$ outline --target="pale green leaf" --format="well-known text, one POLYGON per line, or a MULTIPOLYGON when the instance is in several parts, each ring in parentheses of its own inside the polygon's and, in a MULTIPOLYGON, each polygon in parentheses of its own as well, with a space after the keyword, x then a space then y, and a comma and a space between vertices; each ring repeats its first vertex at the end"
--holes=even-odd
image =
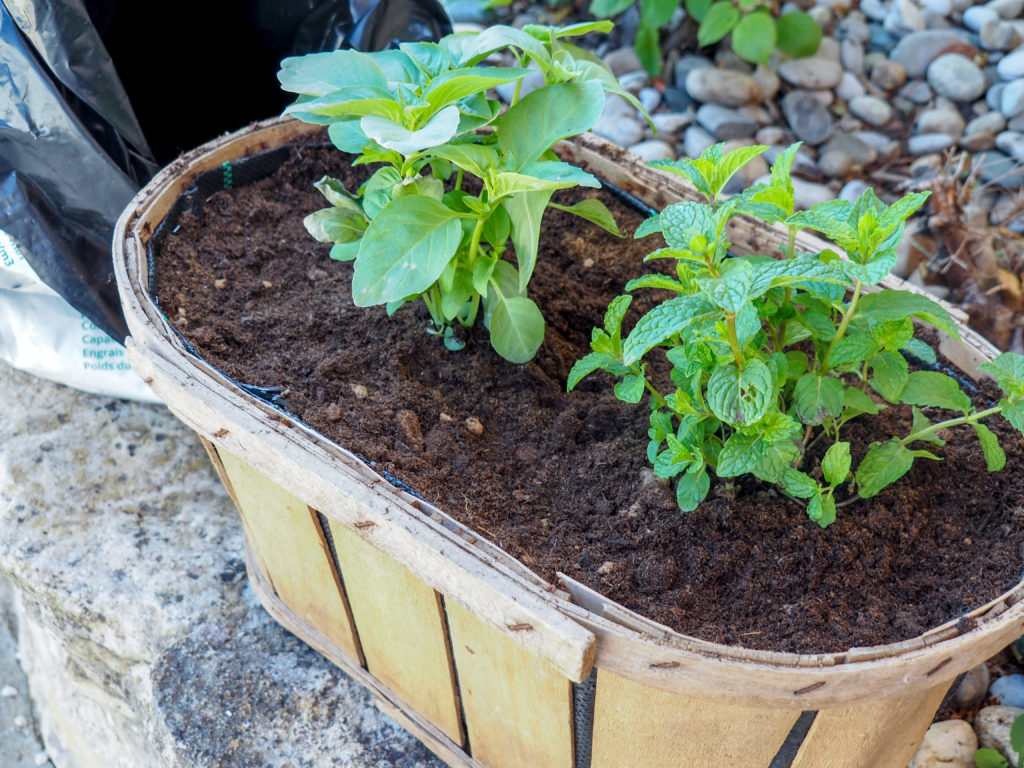
POLYGON ((693 511, 706 497, 710 488, 710 480, 704 464, 691 464, 683 476, 679 478, 676 491, 677 504, 682 511, 693 511))
POLYGON ((628 365, 637 361, 651 349, 677 333, 683 333, 693 326, 722 316, 721 310, 711 304, 702 296, 696 294, 671 299, 656 306, 642 317, 624 342, 623 351, 624 362, 628 365))
POLYGON ((704 47, 717 42, 730 33, 740 19, 740 13, 735 6, 725 0, 720 0, 711 5, 706 16, 698 28, 698 47, 704 47))
POLYGON ((980 423, 972 424, 981 444, 988 471, 999 471, 1006 465, 1006 455, 999 443, 997 436, 987 427, 980 423))
POLYGON ((289 92, 323 96, 351 86, 375 87, 386 90, 388 79, 383 69, 368 54, 346 49, 286 58, 282 60, 278 78, 282 88, 289 92))
POLYGON ((551 207, 574 215, 597 225, 619 238, 624 236, 620 230, 612 214, 601 200, 594 198, 587 198, 569 206, 553 203, 551 207))
POLYGON ((532 91, 509 109, 499 120, 499 144, 503 150, 514 158, 515 168, 520 169, 539 159, 556 141, 588 131, 601 115, 604 104, 604 93, 600 84, 593 82, 559 83, 532 91))
POLYGON ((918 294, 897 290, 885 289, 880 291, 862 296, 857 307, 857 316, 867 318, 876 323, 887 320, 895 320, 910 316, 924 321, 955 338, 959 338, 956 324, 945 309, 928 297, 918 294))
POLYGON ((856 478, 859 495, 863 498, 870 498, 878 494, 882 489, 905 475, 912 465, 914 457, 912 452, 894 438, 882 444, 873 444, 856 470, 856 478))
POLYGON ((730 477, 752 472, 763 458, 768 447, 759 433, 750 435, 735 431, 728 439, 719 454, 716 472, 720 477, 730 477))
POLYGON ((780 51, 793 58, 800 58, 810 56, 817 52, 823 33, 821 28, 808 13, 798 11, 783 14, 778 18, 776 28, 776 44, 780 51))
POLYGON ((830 494, 818 494, 813 497, 808 504, 807 511, 809 518, 816 523, 822 528, 826 528, 836 521, 837 511, 834 499, 830 494))
POLYGON ((544 318, 536 304, 529 298, 521 296, 506 297, 493 291, 488 300, 491 305, 489 328, 492 346, 499 355, 510 362, 518 364, 526 363, 534 357, 544 338, 544 318))
POLYGON ((1000 387, 1006 394, 1012 397, 1018 397, 1024 395, 1024 355, 1008 352, 1004 352, 990 361, 979 366, 980 370, 993 376, 1000 387))
POLYGON ((804 499, 810 499, 819 493, 819 485, 809 475, 791 466, 786 466, 781 473, 779 483, 787 494, 794 497, 804 499))
POLYGON ((917 371, 909 373, 905 386, 899 396, 900 402, 924 407, 930 406, 967 413, 971 408, 971 401, 969 396, 961 390, 956 380, 942 373, 929 371, 917 371))
POLYGON ((708 381, 707 388, 708 404, 715 416, 729 425, 752 425, 763 417, 772 403, 775 395, 774 378, 768 366, 757 358, 748 361, 742 370, 733 365, 724 366, 715 370, 708 381))
POLYGON ((506 198, 501 202, 510 217, 512 229, 511 236, 519 268, 520 292, 524 290, 530 279, 537 259, 542 218, 553 192, 546 190, 530 192, 522 192, 506 198))
POLYGON ((742 59, 749 62, 763 64, 767 62, 776 45, 776 23, 768 11, 762 10, 745 15, 737 24, 732 33, 732 44, 734 52, 742 59))
POLYGON ((843 441, 839 441, 830 446, 822 460, 822 471, 826 482, 833 486, 843 483, 849 475, 852 461, 850 451, 850 443, 843 441))
POLYGON ((891 403, 896 403, 900 401, 900 396, 908 381, 909 371, 908 363, 899 353, 883 351, 879 353, 871 360, 870 365, 873 376, 869 382, 873 389, 891 403))
POLYGON ((830 376, 820 376, 810 371, 798 379, 793 392, 793 401, 796 414, 802 423, 812 425, 819 424, 842 413, 845 401, 845 391, 841 381, 830 376))

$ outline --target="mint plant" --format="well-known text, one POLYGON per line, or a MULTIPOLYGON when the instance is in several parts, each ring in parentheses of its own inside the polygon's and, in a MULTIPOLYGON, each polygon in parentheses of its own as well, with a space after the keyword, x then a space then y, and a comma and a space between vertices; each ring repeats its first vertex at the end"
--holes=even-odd
POLYGON ((342 151, 358 155, 352 164, 381 164, 359 190, 349 191, 338 180, 324 177, 316 185, 331 205, 306 217, 306 228, 319 241, 333 243, 331 258, 354 261, 353 298, 357 306, 385 305, 389 315, 408 302, 421 298, 448 349, 461 349, 465 343, 456 326, 472 327, 481 315, 495 351, 514 364, 531 360, 544 338, 544 318, 526 291, 536 263, 542 217, 547 207, 562 209, 619 234, 611 213, 596 199, 565 206, 550 202, 554 191, 578 186, 599 187, 596 177, 560 160, 550 148, 558 141, 585 131, 601 116, 606 92, 614 92, 637 104, 600 60, 565 39, 611 28, 611 22, 592 22, 560 28, 533 25, 519 29, 497 25, 481 32, 449 35, 437 43, 404 43, 399 49, 370 53, 342 50, 284 59, 278 76, 283 88, 300 96, 285 112, 307 122, 327 125, 330 141, 342 151), (508 111, 487 92, 498 85, 516 83, 508 111), (520 66, 512 68, 478 66, 498 52, 510 52, 520 66), (543 85, 522 96, 523 77, 536 70, 543 78, 543 85), (516 264, 504 258, 510 241, 514 245, 516 264))
POLYGON ((633 297, 624 294, 611 301, 602 327, 593 330, 591 352, 574 365, 567 383, 570 391, 589 374, 602 369, 617 378, 616 397, 637 404, 647 395, 651 406, 648 457, 659 477, 677 478, 676 497, 682 510, 692 510, 708 495, 711 472, 724 479, 748 474, 777 485, 791 498, 805 500, 808 516, 824 528, 837 519, 837 492, 848 500, 872 497, 905 474, 916 459, 939 459, 927 447, 942 443, 941 430, 967 424, 977 434, 989 470, 1000 470, 1007 460, 999 442, 983 421, 1000 413, 1017 429, 1024 431, 1024 356, 1007 353, 980 367, 992 374, 1006 395, 997 405, 978 411, 952 377, 932 370, 910 371, 904 352, 933 364, 937 358, 931 346, 914 336, 914 319, 957 338, 957 327, 943 307, 921 295, 889 289, 866 291, 891 272, 905 222, 925 201, 927 193, 910 194, 887 208, 869 188, 856 202, 830 201, 796 213, 789 170, 798 144, 781 154, 772 167, 770 181, 723 200, 720 193, 733 174, 767 147, 744 147, 724 155, 719 143, 695 159, 656 162, 657 167, 688 177, 708 202, 679 202, 643 222, 635 237, 661 232, 668 244, 646 258, 675 260, 674 274, 649 274, 628 282, 626 291, 656 287, 673 295, 646 312, 624 338, 622 324, 633 297), (914 422, 907 434, 873 443, 856 465, 842 430, 853 418, 899 404, 910 405, 914 422), (789 239, 779 255, 729 256, 726 224, 740 213, 785 226, 789 239), (797 232, 805 227, 822 233, 847 251, 845 260, 832 250, 801 254, 795 246, 797 232), (659 350, 670 365, 671 392, 648 375, 649 356, 659 350), (934 410, 954 413, 933 422, 934 410), (811 456, 822 454, 818 465, 809 466, 811 456), (823 441, 828 449, 811 451, 823 441))

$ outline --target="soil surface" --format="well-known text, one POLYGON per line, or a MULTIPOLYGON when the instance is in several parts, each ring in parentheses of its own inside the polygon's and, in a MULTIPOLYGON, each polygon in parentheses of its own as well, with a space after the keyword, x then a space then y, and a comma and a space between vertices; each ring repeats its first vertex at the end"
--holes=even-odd
MULTIPOLYGON (((679 512, 672 487, 654 477, 646 461, 647 406, 620 403, 603 374, 590 377, 572 394, 564 391, 572 363, 588 352, 591 329, 601 323, 608 301, 643 269, 642 258, 659 244, 611 237, 589 223, 549 210, 539 263, 529 291, 548 319, 547 338, 534 362, 513 367, 494 354, 482 328, 461 353, 446 352, 439 338, 426 334, 427 314, 419 305, 406 305, 388 320, 383 308, 357 309, 350 301, 351 264, 330 261, 327 246, 311 241, 302 224, 302 216, 326 205, 311 183, 325 173, 347 179, 343 157, 333 149, 302 147, 273 176, 248 187, 215 193, 199 214, 185 213, 155 254, 160 307, 203 357, 241 383, 282 387, 287 410, 500 545, 551 582, 560 570, 630 608, 692 636, 734 645, 791 652, 826 652, 911 638, 999 595, 1018 581, 1024 556, 1024 445, 1001 418, 991 422, 1009 456, 1005 470, 990 475, 971 429, 951 431, 940 462, 919 460, 908 476, 876 497, 840 509, 838 521, 825 531, 810 521, 801 505, 756 481, 714 482, 709 499, 694 513, 679 512)), ((910 412, 892 408, 848 431, 856 464, 870 441, 909 425, 910 412)), ((644 216, 602 191, 625 233, 632 233, 644 216)))

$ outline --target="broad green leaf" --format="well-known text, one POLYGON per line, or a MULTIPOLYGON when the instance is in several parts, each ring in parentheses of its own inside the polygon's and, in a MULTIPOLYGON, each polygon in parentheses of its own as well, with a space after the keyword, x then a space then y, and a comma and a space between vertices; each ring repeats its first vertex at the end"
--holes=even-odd
POLYGON ((830 350, 827 362, 830 367, 836 367, 854 364, 862 363, 872 357, 878 350, 878 346, 873 337, 866 333, 853 333, 849 332, 830 350))
POLYGON ((360 190, 363 200, 363 207, 366 214, 370 219, 374 219, 392 199, 393 188, 402 182, 402 177, 396 169, 390 166, 385 166, 378 169, 364 185, 360 190))
POLYGON ((392 188, 392 199, 408 196, 421 196, 430 197, 438 201, 443 201, 444 193, 444 184, 440 179, 431 175, 404 178, 401 183, 392 188))
POLYGON ((806 499, 810 499, 819 493, 819 485, 809 475, 788 465, 782 472, 780 476, 779 483, 787 494, 797 498, 806 499))
POLYGON ((691 465, 683 476, 679 478, 676 491, 677 504, 682 511, 693 511, 706 497, 710 488, 710 480, 705 465, 701 463, 691 465))
POLYGON ((855 387, 846 387, 844 390, 845 398, 843 415, 844 419, 849 419, 861 414, 877 415, 883 407, 878 404, 865 393, 855 387))
MULTIPOLYGON (((654 76, 659 72, 661 65, 660 33, 657 27, 641 21, 637 29, 634 45, 637 56, 643 67, 648 73, 654 76)), ((642 8, 646 8, 653 0, 643 0, 642 8)))
POLYGON ((443 292, 441 306, 442 314, 447 321, 452 321, 466 305, 472 296, 474 291, 471 272, 462 268, 454 270, 454 277, 452 287, 443 292))
POLYGON ((732 46, 735 53, 742 59, 749 62, 763 64, 767 62, 776 44, 776 25, 774 20, 767 10, 759 10, 743 16, 732 32, 732 46))
POLYGON ((894 249, 880 252, 871 258, 865 265, 852 261, 841 261, 841 268, 852 278, 860 281, 866 285, 873 285, 880 282, 891 273, 897 262, 898 256, 894 249))
POLYGON ((511 172, 502 172, 495 175, 491 191, 491 200, 498 200, 519 193, 546 192, 550 193, 575 186, 577 182, 569 180, 550 180, 523 173, 511 172))
POLYGON ((879 243, 891 234, 923 205, 931 194, 930 192, 918 192, 905 195, 888 207, 878 222, 872 234, 874 238, 874 243, 879 243))
MULTIPOLYGON (((908 437, 917 433, 923 432, 932 426, 932 423, 915 405, 912 409, 912 425, 908 437)), ((938 437, 937 433, 931 433, 923 436, 914 438, 913 442, 920 441, 932 442, 938 445, 944 445, 945 441, 938 437)))
POLYGON ((347 49, 287 58, 282 60, 278 78, 284 91, 320 96, 324 96, 350 86, 365 86, 387 89, 388 79, 383 70, 370 55, 347 49))
POLYGON ((635 0, 595 0, 589 7, 590 13, 600 18, 609 18, 618 15, 634 4, 635 0))
POLYGON ((711 304, 702 296, 696 294, 671 299, 656 306, 639 320, 623 344, 623 357, 626 364, 633 364, 651 349, 670 338, 673 334, 686 332, 691 326, 721 317, 721 310, 711 304))
POLYGON ((792 442, 783 441, 767 445, 764 456, 751 471, 760 479, 774 484, 780 482, 783 472, 788 468, 792 468, 792 464, 800 457, 800 448, 792 442))
POLYGON ((855 251, 858 245, 857 232, 847 221, 847 216, 852 208, 851 203, 836 200, 817 204, 808 210, 796 212, 786 220, 786 224, 794 224, 821 232, 834 241, 841 247, 848 251, 855 251))
POLYGON ((873 444, 856 470, 856 479, 859 495, 863 498, 871 498, 885 487, 902 477, 912 466, 914 454, 894 438, 882 444, 873 444))
POLYGON ((867 318, 875 323, 888 320, 895 320, 910 316, 924 321, 955 338, 959 338, 956 324, 945 309, 928 297, 918 294, 902 291, 885 289, 878 292, 861 296, 857 309, 857 316, 867 318))
POLYGON ((488 298, 491 308, 489 328, 492 346, 498 354, 510 362, 517 364, 525 363, 533 358, 544 339, 544 318, 536 304, 529 298, 522 296, 506 297, 499 293, 492 291, 488 298))
POLYGON ((632 301, 632 296, 626 295, 620 295, 611 301, 606 311, 603 324, 606 332, 614 338, 620 338, 621 329, 621 325, 624 318, 632 301))
POLYGON ((530 71, 523 68, 490 67, 486 68, 471 67, 448 71, 431 80, 428 88, 424 91, 423 96, 434 111, 439 110, 454 102, 471 95, 484 92, 488 89, 526 76, 530 71))
POLYGON ((764 261, 754 265, 754 275, 750 288, 751 298, 759 297, 772 288, 790 286, 805 287, 815 283, 825 283, 846 286, 851 282, 841 269, 814 258, 798 258, 794 259, 764 261))
MULTIPOLYGON (((670 432, 665 437, 668 447, 657 455, 653 464, 654 471, 657 476, 663 478, 671 478, 679 474, 693 463, 694 459, 693 453, 670 432)), ((621 396, 616 392, 617 396, 627 402, 634 402, 621 396)))
POLYGON ((808 371, 809 367, 809 359, 807 354, 798 350, 786 351, 785 356, 787 363, 787 378, 798 378, 808 371))
POLYGON ((845 392, 841 381, 830 376, 820 376, 810 371, 798 379, 793 392, 793 402, 796 415, 802 423, 811 425, 820 424, 828 419, 839 416, 842 412, 845 401, 845 392))
POLYGON ((532 91, 506 112, 500 119, 499 144, 504 151, 512 156, 517 170, 537 161, 556 141, 588 131, 601 115, 604 104, 604 93, 600 84, 592 82, 577 83, 560 83, 532 91))
POLYGON ((899 353, 883 351, 877 354, 870 362, 873 377, 869 382, 873 389, 891 403, 900 402, 900 396, 907 382, 909 374, 909 368, 905 359, 899 353))
POLYGON ((535 266, 538 252, 541 223, 544 212, 548 205, 552 193, 549 189, 531 192, 522 192, 506 198, 501 202, 509 215, 512 227, 511 235, 519 268, 520 292, 524 291, 529 281, 535 266))
POLYGON ((514 27, 503 25, 491 25, 478 34, 473 41, 462 46, 462 57, 458 64, 462 66, 475 64, 495 52, 508 47, 514 47, 524 52, 533 59, 543 62, 549 62, 550 56, 546 47, 539 40, 523 31, 514 27))
POLYGON ((1000 387, 1006 394, 1012 397, 1018 397, 1024 394, 1024 356, 1016 353, 1004 352, 992 360, 979 366, 980 370, 993 376, 1000 387))
MULTIPOLYGON (((666 171, 689 178, 696 188, 710 201, 713 197, 708 176, 713 170, 712 164, 708 162, 702 162, 700 158, 695 159, 683 158, 685 159, 673 160, 663 159, 650 161, 646 163, 651 167, 666 171)), ((697 203, 687 203, 691 205, 700 205, 697 203)), ((709 219, 712 214, 708 213, 709 219)))
POLYGON ((701 279, 700 283, 702 292, 707 299, 727 312, 733 314, 737 313, 746 306, 749 300, 750 287, 753 276, 753 269, 750 264, 743 260, 737 259, 730 259, 721 264, 719 277, 701 279))
POLYGON ((793 58, 800 58, 810 56, 817 52, 823 34, 821 28, 807 13, 799 11, 783 14, 778 18, 776 26, 776 44, 779 50, 793 58))
POLYGON ((685 7, 688 14, 699 22, 703 21, 706 17, 712 5, 712 0, 685 0, 685 7))
POLYGON ((715 370, 707 384, 708 404, 715 416, 729 425, 750 425, 757 422, 765 415, 775 396, 774 377, 766 364, 755 358, 747 361, 742 370, 733 365, 724 366, 715 370))
POLYGON ((679 5, 679 0, 643 0, 641 7, 641 22, 653 28, 657 29, 666 25, 671 21, 674 13, 679 5))
POLYGON ((499 162, 499 154, 496 148, 489 145, 467 144, 445 144, 431 148, 431 155, 448 161, 480 178, 485 177, 489 169, 496 168, 499 162))
POLYGON ((924 341, 915 338, 911 338, 901 348, 901 349, 927 363, 935 363, 937 359, 936 353, 932 347, 924 341))
POLYGON ((914 329, 913 322, 908 316, 900 319, 876 322, 871 330, 871 335, 881 346, 890 351, 896 351, 905 347, 913 339, 914 329))
POLYGON ((1024 719, 1018 715, 1012 724, 1010 730, 1010 744, 1012 749, 1019 753, 1024 753, 1024 719))
MULTIPOLYGON (((693 238, 702 237, 709 239, 714 237, 714 220, 710 207, 701 203, 685 201, 668 206, 660 215, 659 222, 667 243, 673 248, 682 249, 690 249, 693 238)), ((641 236, 639 228, 636 237, 641 236)))
MULTIPOLYGON (((836 333, 836 327, 828 316, 816 310, 808 310, 797 314, 799 321, 805 325, 812 333, 815 338, 824 342, 831 342, 836 333)), ((787 337, 785 341, 788 344, 793 342, 787 337)))
POLYGON ((367 222, 361 211, 354 211, 337 207, 333 207, 319 210, 306 216, 302 221, 309 234, 319 241, 327 243, 349 243, 358 240, 366 229, 367 222))
POLYGON ((750 435, 735 431, 726 441, 718 457, 716 472, 719 477, 731 477, 751 472, 764 457, 767 446, 761 435, 757 434, 750 435))
POLYGON ((546 181, 567 185, 575 185, 593 188, 600 188, 601 184, 599 180, 591 174, 572 164, 555 160, 539 160, 523 167, 520 172, 526 175, 533 176, 546 181))
POLYGON ((850 472, 851 464, 850 443, 843 441, 839 441, 830 446, 822 460, 822 470, 824 478, 830 485, 835 486, 845 482, 850 472))
POLYGON ((809 518, 816 523, 822 528, 826 528, 836 521, 837 511, 834 499, 830 494, 818 494, 813 497, 808 504, 807 511, 809 518))
POLYGON ((371 97, 365 93, 366 89, 361 87, 354 87, 343 91, 335 92, 309 101, 299 102, 286 108, 284 112, 301 119, 307 114, 338 118, 371 115, 385 117, 396 122, 401 122, 402 114, 400 105, 387 93, 377 97, 371 97))
POLYGON ((625 402, 633 404, 639 403, 645 390, 644 381, 643 377, 633 374, 629 374, 614 386, 614 393, 617 398, 625 402))
POLYGON ((325 176, 314 183, 314 187, 326 198, 331 205, 339 208, 352 210, 362 215, 363 211, 358 196, 348 192, 340 181, 331 177, 325 176))
POLYGON ((659 274, 647 274, 629 281, 625 287, 625 291, 633 291, 640 288, 649 288, 669 290, 681 293, 686 291, 686 287, 681 283, 667 276, 659 274))
POLYGON ((648 122, 652 123, 638 97, 623 88, 616 77, 601 59, 588 50, 568 43, 560 42, 558 46, 559 50, 568 53, 574 60, 572 66, 577 73, 577 79, 596 82, 600 84, 606 93, 612 93, 620 96, 647 118, 648 122))
POLYGON ((971 401, 968 395, 961 390, 956 380, 942 373, 927 371, 916 371, 909 374, 905 386, 899 396, 899 402, 925 407, 929 406, 967 413, 971 408, 971 401))
POLYGON ((569 206, 552 203, 551 207, 571 214, 595 224, 617 237, 624 237, 611 213, 602 201, 595 198, 588 198, 569 206))
POLYGON ((720 0, 713 3, 704 19, 698 27, 698 47, 704 47, 717 42, 730 33, 740 19, 740 12, 736 7, 726 0, 720 0))
POLYGON ((364 134, 360 126, 359 118, 348 119, 331 123, 328 128, 328 136, 332 143, 341 151, 351 154, 360 154, 365 146, 370 143, 370 139, 364 134))
POLYGON ((360 121, 360 126, 364 134, 386 148, 395 150, 405 156, 424 149, 444 144, 454 136, 458 128, 460 117, 457 107, 449 106, 441 110, 420 129, 412 131, 389 119, 374 115, 365 115, 360 121))
POLYGON ((359 241, 353 241, 346 243, 337 243, 333 245, 328 256, 333 260, 342 261, 349 261, 353 260, 358 256, 359 246, 359 241))
POLYGON ((412 61, 415 66, 429 78, 433 78, 450 69, 453 63, 442 46, 432 42, 401 42, 399 46, 400 51, 406 54, 412 61))
POLYGON ((1012 426, 1020 432, 1024 433, 1024 401, 1019 401, 1011 404, 1008 400, 1004 399, 999 401, 999 406, 1002 407, 1002 414, 1012 426))
POLYGON ((567 383, 567 391, 572 391, 582 379, 597 370, 603 369, 605 365, 614 361, 613 356, 603 353, 591 352, 582 358, 576 361, 568 376, 567 383))
POLYGON ((638 239, 655 233, 662 232, 662 224, 660 214, 655 214, 644 220, 638 227, 634 234, 634 239, 638 239))
POLYGON ((496 247, 500 247, 504 245, 510 236, 511 230, 511 223, 510 218, 503 205, 498 205, 486 220, 482 232, 482 240, 496 247))
POLYGON ((995 749, 991 748, 981 748, 975 753, 974 758, 976 768, 1011 768, 1005 757, 995 749))
POLYGON ((462 228, 457 214, 432 198, 410 196, 394 200, 377 215, 364 234, 353 276, 353 300, 356 305, 364 307, 394 301, 422 293, 436 280, 454 255, 462 238, 462 228))
POLYGON ((612 22, 605 20, 600 21, 584 21, 561 26, 530 24, 523 27, 524 31, 540 40, 560 40, 567 37, 572 37, 585 35, 591 32, 597 32, 606 34, 614 28, 612 22))
POLYGON ((987 427, 980 423, 972 424, 981 444, 988 471, 999 471, 1006 465, 1006 455, 999 443, 997 436, 987 427))

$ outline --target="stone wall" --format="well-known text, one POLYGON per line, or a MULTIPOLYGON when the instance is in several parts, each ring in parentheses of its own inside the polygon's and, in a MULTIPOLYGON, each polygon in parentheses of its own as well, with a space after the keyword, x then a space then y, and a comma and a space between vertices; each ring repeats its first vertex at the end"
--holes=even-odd
MULTIPOLYGON (((9 584, 8 613, 35 713, 19 730, 28 739, 14 768, 46 764, 39 738, 55 768, 228 768, 233 766, 365 768, 439 768, 442 763, 374 707, 371 695, 272 621, 253 597, 245 577, 240 523, 195 437, 164 408, 89 395, 28 376, 0 364, 0 388, 9 400, 0 411, 0 574, 9 584)), ((8 714, 0 695, 0 718, 8 714)))

